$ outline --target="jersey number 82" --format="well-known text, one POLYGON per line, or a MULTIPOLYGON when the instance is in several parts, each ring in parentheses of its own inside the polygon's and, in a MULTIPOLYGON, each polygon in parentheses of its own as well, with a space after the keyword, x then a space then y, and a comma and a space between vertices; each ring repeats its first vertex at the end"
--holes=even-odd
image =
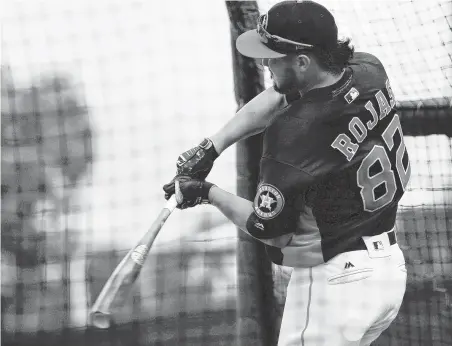
POLYGON ((360 189, 364 210, 370 212, 377 211, 392 202, 397 190, 396 175, 404 192, 409 180, 411 172, 411 168, 409 160, 404 168, 403 159, 406 152, 406 148, 403 137, 399 116, 396 113, 390 123, 382 134, 382 138, 387 148, 376 144, 363 160, 357 171, 357 184, 360 189), (390 152, 394 146, 394 135, 398 132, 400 136, 400 143, 395 153, 395 170, 391 168, 390 152), (373 173, 372 167, 379 161, 381 168, 378 173, 373 173))

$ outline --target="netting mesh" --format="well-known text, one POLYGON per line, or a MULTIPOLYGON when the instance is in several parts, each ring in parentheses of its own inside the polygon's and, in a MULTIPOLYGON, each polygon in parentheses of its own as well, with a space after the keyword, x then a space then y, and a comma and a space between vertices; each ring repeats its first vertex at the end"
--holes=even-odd
MULTIPOLYGON (((333 14, 337 24, 339 36, 351 38, 356 51, 364 51, 376 55, 383 63, 391 80, 391 85, 398 101, 415 101, 452 96, 452 71, 450 53, 452 44, 450 32, 452 11, 451 2, 438 0, 428 1, 346 1, 324 0, 319 2, 328 8, 333 14)), ((258 0, 260 12, 265 12, 278 1, 258 0)))
MULTIPOLYGON (((231 71, 228 16, 223 3, 198 2, 199 9, 186 2, 170 2, 164 5, 157 2, 105 1, 97 2, 13 1, 5 4, 2 49, 2 335, 4 340, 17 344, 26 343, 24 332, 48 331, 40 337, 41 345, 55 337, 59 346, 66 343, 82 344, 76 334, 87 325, 87 312, 106 280, 120 260, 148 228, 164 204, 162 186, 175 172, 175 159, 179 153, 200 142, 235 112, 231 71)), ((234 320, 235 298, 235 228, 212 208, 205 207, 183 212, 175 211, 158 237, 130 300, 115 315, 117 324, 127 326, 105 332, 99 340, 109 340, 108 332, 125 343, 132 337, 146 344, 171 343, 177 344, 190 339, 208 341, 210 333, 230 344, 222 335, 234 336, 233 328, 208 329, 234 320)), ((219 159, 211 178, 220 182, 231 192, 235 187, 235 160, 233 151, 229 150, 219 159)))
MULTIPOLYGON (((174 213, 159 236, 130 299, 115 315, 116 325, 106 332, 87 328, 89 308, 116 265, 147 228, 164 203, 161 187, 174 174, 176 156, 216 131, 235 111, 228 18, 224 3, 205 0, 194 2, 80 1, 68 2, 44 1, 11 1, 4 5, 2 47, 2 339, 5 344, 32 345, 181 345, 185 344, 230 345, 236 343, 236 230, 219 212, 207 206, 174 213)), ((405 309, 397 322, 399 339, 397 344, 450 345, 452 260, 451 256, 452 146, 450 136, 439 135, 407 137, 406 142, 412 161, 413 176, 399 216, 404 241, 412 266, 405 309)), ((430 1, 392 2, 331 2, 323 2, 334 11, 341 34, 352 37, 357 50, 368 51, 378 56, 386 66, 398 101, 422 101, 452 96, 450 47, 451 3, 430 1)), ((235 159, 233 150, 228 149, 216 162, 210 178, 229 191, 235 191, 235 159)), ((288 274, 275 266, 275 292, 283 303, 288 274)), ((261 1, 260 7, 265 11, 272 3, 261 1)))

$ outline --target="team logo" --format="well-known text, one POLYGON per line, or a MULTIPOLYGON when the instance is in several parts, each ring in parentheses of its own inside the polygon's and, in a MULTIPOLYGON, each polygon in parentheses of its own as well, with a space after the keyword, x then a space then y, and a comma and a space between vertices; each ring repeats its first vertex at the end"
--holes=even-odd
POLYGON ((257 29, 257 31, 260 36, 261 41, 265 43, 268 43, 269 35, 267 31, 268 21, 268 13, 264 14, 259 17, 259 21, 257 29))
POLYGON ((268 13, 265 13, 265 14, 261 16, 261 21, 260 19, 261 23, 260 24, 262 25, 263 29, 267 30, 268 24, 268 13))
POLYGON ((356 88, 352 87, 344 97, 348 104, 350 104, 359 96, 359 92, 356 88))
POLYGON ((284 198, 282 194, 276 187, 269 184, 263 184, 259 186, 254 202, 253 207, 256 214, 262 219, 266 220, 275 218, 282 210, 284 206, 284 198))
POLYGON ((131 255, 132 260, 136 263, 142 266, 143 265, 147 255, 148 251, 148 247, 145 245, 138 245, 134 250, 131 255))

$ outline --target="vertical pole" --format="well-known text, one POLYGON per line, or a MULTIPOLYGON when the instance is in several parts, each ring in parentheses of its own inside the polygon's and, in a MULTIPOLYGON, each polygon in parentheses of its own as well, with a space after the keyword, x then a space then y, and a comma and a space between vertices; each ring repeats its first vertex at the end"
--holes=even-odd
MULTIPOLYGON (((271 263, 266 254, 264 245, 256 240, 239 230, 239 239, 237 255, 238 271, 238 306, 237 327, 238 345, 255 346, 276 345, 275 321, 272 270, 271 263)), ((264 90, 264 78, 261 70, 254 59, 246 58, 235 49, 235 42, 238 36, 248 30, 255 29, 259 14, 257 2, 253 1, 227 1, 226 4, 230 20, 235 96, 239 109, 264 90)), ((252 201, 256 192, 259 175, 259 166, 262 150, 262 135, 256 135, 237 143, 237 195, 252 201)))

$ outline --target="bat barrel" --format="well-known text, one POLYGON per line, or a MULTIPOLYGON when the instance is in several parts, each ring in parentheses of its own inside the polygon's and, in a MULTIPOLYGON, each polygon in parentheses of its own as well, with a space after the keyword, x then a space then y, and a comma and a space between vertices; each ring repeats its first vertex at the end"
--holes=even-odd
POLYGON ((169 216, 178 204, 174 195, 168 201, 148 231, 134 248, 130 250, 115 269, 113 273, 107 281, 92 307, 90 313, 90 321, 93 326, 101 329, 105 329, 111 326, 113 309, 123 304, 127 298, 131 289, 139 274, 151 247, 158 233, 169 216))

